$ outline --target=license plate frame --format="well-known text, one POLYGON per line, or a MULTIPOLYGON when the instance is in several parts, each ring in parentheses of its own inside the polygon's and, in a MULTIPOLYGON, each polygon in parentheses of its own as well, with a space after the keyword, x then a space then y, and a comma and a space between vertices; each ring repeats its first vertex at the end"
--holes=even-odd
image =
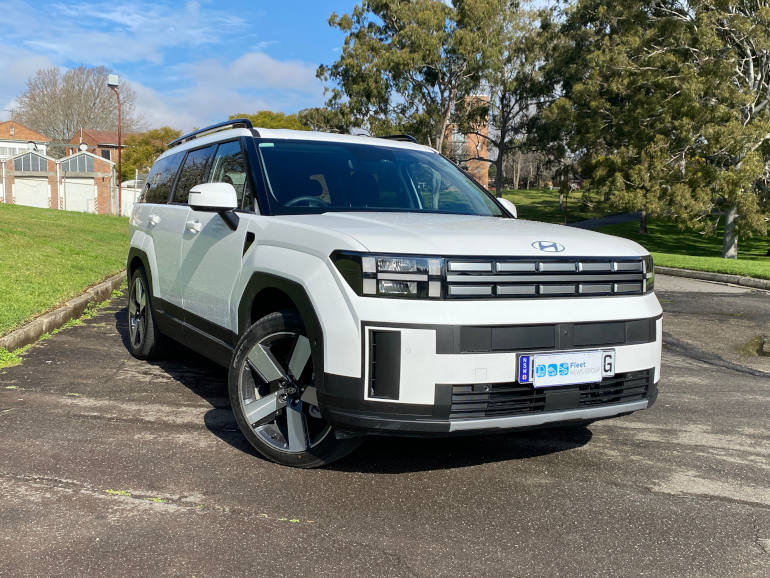
POLYGON ((536 352, 517 355, 516 374, 518 382, 522 384, 531 384, 534 388, 559 387, 585 383, 599 383, 604 377, 611 377, 615 375, 615 349, 610 349, 595 350, 536 352))

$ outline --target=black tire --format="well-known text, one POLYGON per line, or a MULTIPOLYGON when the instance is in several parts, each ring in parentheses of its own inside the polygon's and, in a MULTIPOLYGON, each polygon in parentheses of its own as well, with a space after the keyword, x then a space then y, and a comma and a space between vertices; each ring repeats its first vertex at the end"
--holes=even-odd
POLYGON ((140 266, 134 270, 129 284, 128 301, 129 349, 134 357, 144 360, 153 360, 161 357, 165 347, 165 338, 159 331, 155 322, 152 306, 151 291, 144 267, 140 266))
POLYGON ((293 311, 271 313, 257 321, 240 338, 230 363, 228 380, 230 403, 240 430, 249 442, 261 455, 279 464, 301 468, 315 468, 329 464, 353 452, 364 441, 363 437, 337 439, 334 429, 322 416, 316 405, 312 356, 304 327, 297 313, 293 311))

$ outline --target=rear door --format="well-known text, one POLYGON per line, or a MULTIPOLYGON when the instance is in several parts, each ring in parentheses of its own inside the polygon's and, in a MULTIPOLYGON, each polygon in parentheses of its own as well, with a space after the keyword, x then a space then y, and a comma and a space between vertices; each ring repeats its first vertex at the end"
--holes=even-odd
POLYGON ((175 269, 178 265, 186 206, 174 206, 167 203, 177 177, 178 171, 185 154, 181 152, 161 158, 154 165, 149 175, 142 201, 135 212, 136 226, 143 231, 151 238, 152 246, 149 250, 153 252, 156 260, 157 270, 153 278, 153 296, 167 302, 181 306, 181 293, 175 284, 176 278, 175 269))
MULTIPOLYGON (((183 235, 180 274, 184 277, 179 281, 183 291, 183 300, 187 323, 228 344, 232 335, 237 329, 232 326, 230 313, 232 292, 241 270, 244 245, 248 220, 241 218, 236 231, 231 230, 219 213, 189 210, 187 216, 187 226, 183 235)), ((226 182, 232 184, 236 190, 240 207, 250 208, 253 204, 252 183, 248 173, 245 153, 238 139, 217 144, 206 180, 201 182, 226 182)))

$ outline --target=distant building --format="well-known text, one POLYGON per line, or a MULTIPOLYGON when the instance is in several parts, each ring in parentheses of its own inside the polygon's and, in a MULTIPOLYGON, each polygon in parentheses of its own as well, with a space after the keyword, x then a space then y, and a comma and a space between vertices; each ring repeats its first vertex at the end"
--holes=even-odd
MULTIPOLYGON (((81 128, 67 143, 73 146, 67 148, 67 155, 71 155, 80 151, 80 145, 84 144, 88 147, 87 151, 97 156, 112 162, 117 162, 118 136, 117 132, 94 130, 81 128)), ((121 148, 126 147, 121 143, 121 148)))
MULTIPOLYGON (((476 131, 482 135, 474 134, 464 134, 458 130, 457 126, 453 124, 449 125, 445 138, 445 154, 467 171, 482 185, 487 189, 489 184, 488 172, 490 162, 482 159, 489 159, 488 141, 484 136, 489 134, 488 117, 475 126, 476 131)), ((484 95, 475 95, 467 97, 470 105, 477 101, 482 104, 488 101, 488 97, 484 95)))
POLYGON ((47 146, 50 141, 50 139, 18 122, 13 120, 0 122, 0 162, 9 158, 28 151, 36 151, 43 155, 47 154, 47 146))
POLYGON ((0 162, 0 202, 45 208, 94 213, 117 213, 117 198, 116 177, 114 163, 91 153, 78 151, 62 159, 53 159, 34 150, 20 153, 0 162))

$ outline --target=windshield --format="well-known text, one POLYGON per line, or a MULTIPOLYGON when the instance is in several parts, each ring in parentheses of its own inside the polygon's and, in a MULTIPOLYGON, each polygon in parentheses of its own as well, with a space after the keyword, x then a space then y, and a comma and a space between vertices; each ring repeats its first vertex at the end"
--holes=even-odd
POLYGON ((432 152, 371 145, 330 142, 278 140, 257 140, 266 181, 269 204, 273 214, 291 214, 345 211, 398 211, 444 213, 490 216, 503 216, 503 212, 489 195, 449 161, 432 152))

